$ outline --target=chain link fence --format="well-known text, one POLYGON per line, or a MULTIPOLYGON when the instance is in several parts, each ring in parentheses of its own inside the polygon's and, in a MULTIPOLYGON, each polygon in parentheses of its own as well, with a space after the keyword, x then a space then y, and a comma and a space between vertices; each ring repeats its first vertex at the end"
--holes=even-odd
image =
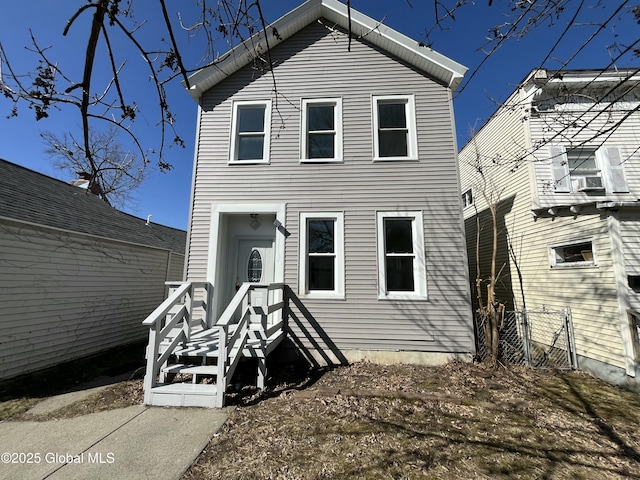
MULTIPOLYGON (((577 369, 577 361, 570 310, 567 306, 566 311, 507 311, 499 324, 499 360, 505 363, 524 365, 542 369, 577 369)), ((475 319, 477 350, 477 355, 480 360, 485 360, 488 356, 488 350, 485 343, 484 326, 480 316, 476 312, 475 319)))

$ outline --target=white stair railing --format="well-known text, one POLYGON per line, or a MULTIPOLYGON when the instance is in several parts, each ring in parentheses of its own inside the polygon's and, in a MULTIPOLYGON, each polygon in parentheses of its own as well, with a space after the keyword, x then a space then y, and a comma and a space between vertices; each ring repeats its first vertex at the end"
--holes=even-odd
MULTIPOLYGON (((224 404, 224 394, 229 381, 233 375, 249 339, 254 335, 261 342, 260 349, 266 348, 269 334, 278 329, 283 330, 284 290, 284 284, 268 284, 243 283, 215 325, 219 330, 220 343, 219 348, 216 405, 221 408, 224 404), (256 306, 252 302, 252 293, 263 289, 265 293, 262 304, 256 306), (279 290, 280 295, 274 294, 279 290)), ((259 354, 258 381, 258 388, 264 388, 264 378, 266 370, 264 364, 266 353, 259 354)))
POLYGON ((144 382, 145 404, 150 403, 150 390, 158 384, 157 379, 160 372, 177 346, 189 342, 194 327, 204 329, 211 325, 212 299, 213 286, 207 282, 188 282, 174 283, 168 282, 170 293, 167 299, 160 305, 143 321, 143 325, 149 327, 149 341, 146 353, 147 364, 144 382), (194 317, 193 313, 195 308, 201 308, 200 321, 194 324, 194 317), (194 295, 197 289, 203 289, 202 300, 196 301, 194 295), (168 339, 169 343, 162 346, 161 353, 161 343, 168 339))
MULTIPOLYGON (((221 408, 224 404, 224 395, 228 384, 250 340, 256 341, 251 348, 251 356, 258 357, 258 387, 263 389, 266 372, 265 360, 267 355, 282 338, 284 330, 285 288, 284 284, 266 284, 244 283, 239 289, 218 320, 214 323, 212 306, 213 286, 206 282, 170 283, 170 296, 144 320, 143 325, 150 327, 146 373, 144 382, 145 404, 151 404, 151 390, 158 385, 158 377, 178 345, 185 346, 190 340, 194 329, 217 331, 217 342, 211 349, 217 349, 216 407, 221 408), (252 292, 264 291, 259 305, 252 304, 252 292), (194 300, 196 289, 204 289, 203 293, 197 292, 202 300, 194 300), (199 321, 194 321, 194 310, 198 310, 199 321), (273 338, 277 338, 277 342, 269 343, 273 338)), ((199 339, 206 332, 198 334, 199 339)))

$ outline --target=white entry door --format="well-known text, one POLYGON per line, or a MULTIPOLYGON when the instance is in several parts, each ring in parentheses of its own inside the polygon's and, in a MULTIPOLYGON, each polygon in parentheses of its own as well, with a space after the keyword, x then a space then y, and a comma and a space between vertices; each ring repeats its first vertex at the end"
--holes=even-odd
MULTIPOLYGON (((273 239, 243 239, 238 241, 238 256, 236 268, 235 285, 237 291, 244 282, 259 283, 269 284, 273 282, 274 278, 274 243, 273 239)), ((252 291, 251 303, 254 305, 263 305, 266 300, 266 291, 262 290, 252 291)))

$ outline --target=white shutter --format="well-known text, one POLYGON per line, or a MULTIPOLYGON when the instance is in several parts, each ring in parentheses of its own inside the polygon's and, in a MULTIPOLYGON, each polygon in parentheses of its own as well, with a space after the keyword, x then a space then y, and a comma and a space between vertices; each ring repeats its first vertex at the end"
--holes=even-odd
POLYGON ((549 154, 551 159, 552 175, 554 182, 554 188, 555 192, 571 192, 570 183, 570 179, 567 156, 565 152, 565 148, 561 146, 549 146, 549 154))
POLYGON ((621 153, 619 147, 614 146, 600 148, 600 150, 603 160, 603 164, 607 174, 608 184, 607 189, 614 193, 622 193, 629 192, 629 190, 625 176, 621 153))

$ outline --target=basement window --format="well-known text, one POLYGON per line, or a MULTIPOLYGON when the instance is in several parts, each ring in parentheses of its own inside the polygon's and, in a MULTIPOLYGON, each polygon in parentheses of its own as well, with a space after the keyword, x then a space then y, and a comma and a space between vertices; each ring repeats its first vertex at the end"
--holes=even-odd
POLYGON ((592 239, 581 240, 558 244, 550 245, 550 264, 552 268, 565 267, 592 266, 597 265, 595 251, 592 239))

